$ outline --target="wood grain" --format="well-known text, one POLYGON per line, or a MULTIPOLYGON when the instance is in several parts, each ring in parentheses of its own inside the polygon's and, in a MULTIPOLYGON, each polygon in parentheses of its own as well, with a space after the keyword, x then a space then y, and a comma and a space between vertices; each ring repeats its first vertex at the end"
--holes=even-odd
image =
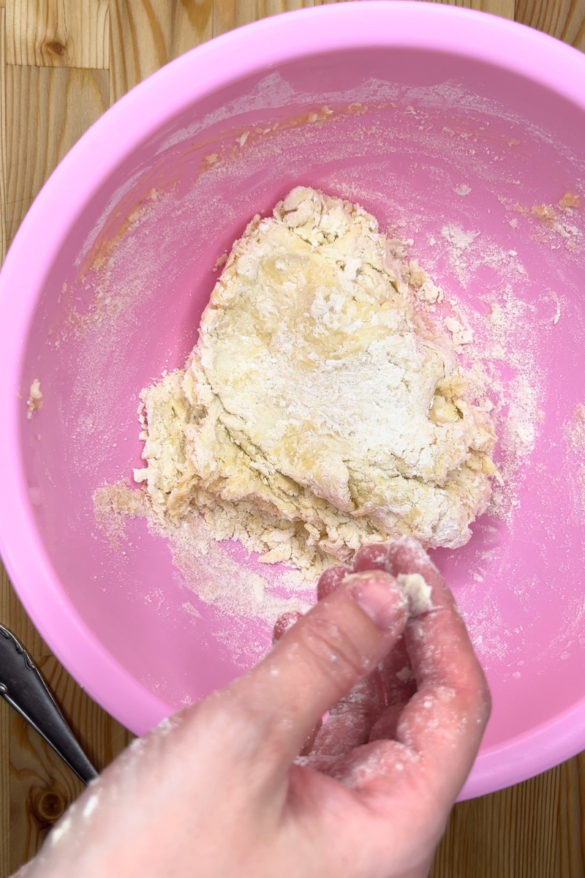
POLYGON ((109 0, 26 0, 7 0, 7 64, 58 67, 76 67, 98 69, 109 69, 109 0))
MULTIPOLYGON (((561 802, 567 802, 567 776, 571 777, 573 785, 578 781, 580 770, 577 758, 526 782, 494 794, 457 805, 454 809, 444 838, 439 847, 431 874, 432 878, 490 878, 508 876, 516 878, 575 878, 583 874, 583 850, 580 839, 570 837, 570 821, 561 818, 561 802)), ((581 822, 580 802, 572 802, 573 824, 581 822)))
POLYGON ((10 629, 35 659, 51 654, 49 648, 34 627, 25 611, 10 582, 4 567, 0 561, 0 621, 10 629))
POLYGON ((446 4, 485 12, 514 20, 515 14, 515 3, 518 0, 431 0, 431 2, 437 2, 446 4))
MULTIPOLYGON (((4 251, 40 187, 61 158, 107 106, 156 69, 204 40, 263 17, 334 0, 23 0, 0 0, 0 248, 4 251)), ((585 878, 585 757, 584 753, 545 774, 510 789, 456 806, 433 864, 432 878, 585 878)), ((80 793, 81 784, 37 735, 0 699, 0 878, 5 878, 34 854, 59 811, 80 793)), ((80 741, 98 768, 105 766, 128 742, 132 736, 88 697, 59 664, 28 619, 0 565, 0 620, 15 632, 39 664, 80 741)), ((449 0, 454 5, 481 10, 517 20, 585 49, 585 0, 449 0)))
MULTIPOLYGON (((344 2, 344 0, 135 0, 131 4, 125 0, 110 0, 110 32, 111 44, 110 89, 113 102, 161 66, 208 39, 264 17, 330 2, 344 2)), ((514 18, 514 0, 456 0, 453 4, 514 18)), ((449 0, 435 0, 435 2, 449 2, 449 0)))
POLYGON ((82 788, 81 783, 44 741, 16 712, 12 711, 9 719, 10 727, 10 870, 15 871, 35 854, 43 840, 51 822, 41 819, 36 804, 39 794, 46 791, 54 791, 65 806, 78 796, 82 788))
MULTIPOLYGON (((13 872, 34 855, 50 827, 70 803, 75 800, 85 787, 44 741, 16 712, 12 711, 9 720, 10 742, 10 868, 13 872)), ((105 713, 75 682, 53 656, 44 656, 37 660, 39 668, 89 757, 99 771, 125 748, 132 738, 131 734, 105 713)))
MULTIPOLYGON (((34 856, 50 827, 65 809, 83 790, 84 786, 36 732, 2 700, 0 706, 0 877, 5 878, 34 856)), ((97 769, 101 770, 119 754, 133 738, 132 734, 106 713, 84 692, 51 653, 28 619, 9 582, 4 569, 0 566, 0 618, 20 639, 32 655, 78 739, 97 769)))
POLYGON ((560 767, 561 786, 559 792, 559 823, 560 849, 559 874, 568 878, 585 878, 585 754, 580 755, 564 763, 560 767))
MULTIPOLYGON (((2 141, 1 216, 6 238, 10 242, 30 204, 53 169, 81 135, 109 106, 109 59, 95 37, 98 27, 86 28, 87 20, 98 21, 96 7, 107 8, 107 4, 83 4, 75 15, 60 19, 54 11, 69 13, 75 6, 51 3, 45 32, 39 24, 42 18, 36 15, 36 36, 26 43, 20 15, 20 30, 11 36, 12 64, 1 64, 3 98, 2 106, 5 122, 2 141), (55 36, 67 43, 67 52, 57 61, 39 50, 55 36), (36 66, 24 64, 31 59, 36 66), (71 62, 78 67, 66 69, 71 62)), ((0 875, 4 878, 33 856, 59 812, 81 792, 82 785, 45 742, 2 702, 0 716, 0 731, 2 735, 0 785, 3 841, 0 850, 0 875)), ((125 747, 132 736, 84 693, 52 655, 28 619, 2 568, 0 572, 0 619, 17 635, 37 662, 83 746, 98 768, 105 766, 125 747)), ((15 20, 16 3, 11 9, 10 4, 5 18, 15 20)), ((106 20, 106 47, 109 52, 109 24, 106 20)), ((28 9, 42 10, 42 4, 28 4, 28 9)))
POLYGON ((6 256, 7 244, 6 215, 4 208, 6 201, 6 112, 5 71, 6 67, 5 60, 5 36, 6 32, 5 21, 5 9, 0 7, 0 207, 0 261, 6 256))
POLYGON ((54 168, 80 136, 109 106, 109 76, 107 71, 66 68, 33 67, 10 65, 6 66, 7 166, 6 218, 8 242, 11 242, 18 227, 34 198, 54 168))
POLYGON ((516 0, 516 20, 520 22, 543 31, 564 41, 580 49, 585 51, 585 0, 540 0, 516 0))
POLYGON ((213 37, 213 0, 136 0, 132 3, 122 0, 111 0, 110 11, 111 64, 110 69, 110 90, 112 103, 144 78, 189 49, 213 37))
POLYGON ((10 850, 11 846, 10 831, 10 816, 12 803, 10 796, 10 752, 12 741, 10 734, 10 717, 11 709, 5 701, 0 698, 0 874, 1 878, 5 878, 10 875, 10 850))

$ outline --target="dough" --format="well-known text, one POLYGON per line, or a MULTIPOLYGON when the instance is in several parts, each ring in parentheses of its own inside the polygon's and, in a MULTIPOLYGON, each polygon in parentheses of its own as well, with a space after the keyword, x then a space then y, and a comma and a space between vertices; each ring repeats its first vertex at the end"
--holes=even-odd
POLYGON ((288 562, 314 576, 331 563, 348 562, 361 545, 411 534, 428 547, 464 545, 470 537, 469 523, 485 509, 489 496, 495 435, 489 415, 471 401, 468 380, 447 333, 438 331, 411 288, 423 289, 422 299, 436 301, 438 288, 419 273, 410 286, 375 218, 356 205, 300 186, 277 205, 271 218, 255 217, 234 247, 202 318, 199 340, 183 371, 173 372, 142 393, 146 468, 135 472, 136 481, 144 481, 155 512, 165 520, 181 520, 194 507, 202 512, 217 539, 238 538, 250 549, 264 552, 263 562, 288 562))
POLYGON ((433 607, 431 599, 432 590, 425 580, 420 574, 415 573, 413 574, 398 574, 397 579, 398 584, 402 586, 406 594, 409 604, 411 615, 414 616, 430 611, 433 607))
POLYGON ((27 418, 30 420, 34 412, 40 410, 43 404, 42 399, 43 395, 40 389, 40 382, 38 378, 35 378, 30 385, 29 396, 27 402, 27 418))

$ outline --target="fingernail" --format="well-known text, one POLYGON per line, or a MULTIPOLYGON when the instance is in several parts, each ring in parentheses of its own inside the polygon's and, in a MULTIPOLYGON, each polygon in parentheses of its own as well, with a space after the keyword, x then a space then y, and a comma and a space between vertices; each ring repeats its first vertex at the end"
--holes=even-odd
POLYGON ((405 595, 389 575, 375 575, 371 572, 364 572, 346 576, 342 584, 351 584, 350 591, 351 597, 379 628, 386 630, 393 626, 403 611, 408 608, 408 601, 405 595))
POLYGON ((345 567, 339 566, 335 566, 327 569, 320 577, 317 586, 317 594, 318 600, 321 600, 336 590, 341 584, 346 575, 350 574, 351 570, 345 567))

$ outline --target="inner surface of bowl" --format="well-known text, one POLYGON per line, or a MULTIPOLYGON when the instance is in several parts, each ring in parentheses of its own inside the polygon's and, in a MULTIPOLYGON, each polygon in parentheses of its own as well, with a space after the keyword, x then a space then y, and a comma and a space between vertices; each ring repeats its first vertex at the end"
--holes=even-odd
MULTIPOLYGON (((579 107, 520 75, 461 55, 410 49, 366 48, 306 56, 239 79, 193 103, 141 143, 103 183, 68 234, 45 283, 26 344, 21 390, 25 400, 33 378, 40 378, 44 406, 29 419, 22 404, 21 444, 29 495, 39 533, 62 586, 84 622, 117 662, 171 711, 205 695, 251 666, 270 646, 271 622, 288 601, 310 601, 311 593, 290 591, 284 568, 267 569, 235 544, 188 559, 138 517, 118 522, 119 533, 98 526, 92 497, 98 487, 131 477, 132 467, 141 466, 137 411, 139 391, 167 370, 182 366, 197 337, 199 320, 219 273, 216 264, 256 213, 265 214, 295 185, 308 185, 360 203, 378 219, 382 231, 413 240, 411 253, 447 293, 484 317, 494 302, 516 308, 518 339, 530 371, 525 400, 514 399, 526 452, 514 483, 515 502, 503 517, 482 516, 467 547, 432 553, 456 595, 489 680, 495 704, 481 752, 485 754, 557 716, 583 698, 585 517, 575 455, 567 440, 567 426, 585 395, 579 378, 585 371, 585 312, 582 293, 583 214, 577 194, 583 191, 584 114, 579 107), (250 619, 239 601, 214 601, 214 585, 241 597, 241 576, 250 587, 250 619), (527 427, 522 405, 539 413, 527 427)), ((117 716, 141 733, 150 723, 125 715, 122 704, 117 716)))

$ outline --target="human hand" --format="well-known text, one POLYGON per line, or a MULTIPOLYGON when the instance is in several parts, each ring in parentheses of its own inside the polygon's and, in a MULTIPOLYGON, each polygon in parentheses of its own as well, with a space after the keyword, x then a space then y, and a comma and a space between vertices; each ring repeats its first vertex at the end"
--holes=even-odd
POLYGON ((450 592, 434 566, 416 541, 405 539, 388 546, 369 546, 357 554, 353 571, 331 568, 319 581, 319 603, 289 629, 285 619, 276 628, 277 644, 261 663, 231 685, 169 719, 144 738, 139 739, 94 782, 53 829, 39 855, 21 873, 29 878, 188 878, 413 878, 426 876, 453 803, 473 763, 489 713, 490 701, 486 681, 450 592), (420 573, 432 588, 432 611, 410 618, 407 598, 394 577, 401 573, 420 573), (329 720, 319 729, 320 717, 329 709, 329 720))

